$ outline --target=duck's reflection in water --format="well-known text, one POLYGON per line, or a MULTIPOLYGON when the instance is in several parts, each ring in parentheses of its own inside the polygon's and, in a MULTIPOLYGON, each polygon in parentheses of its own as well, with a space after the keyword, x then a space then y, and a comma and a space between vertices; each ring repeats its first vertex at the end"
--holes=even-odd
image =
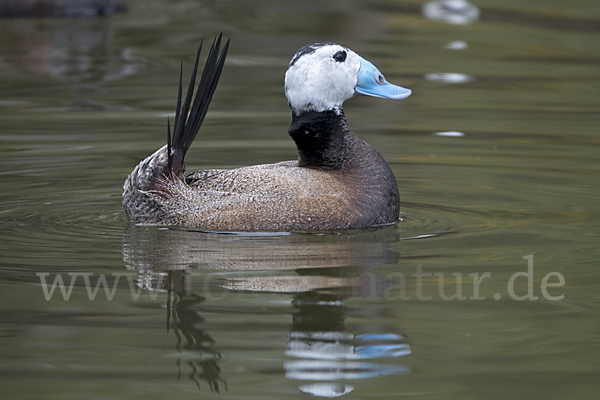
MULTIPOLYGON (((173 331, 176 338, 176 347, 179 352, 190 352, 201 357, 193 356, 185 361, 190 368, 189 378, 195 382, 199 388, 202 380, 206 381, 213 392, 219 392, 222 383, 227 391, 227 383, 220 375, 221 370, 217 363, 221 356, 216 349, 214 340, 205 329, 199 327, 205 320, 196 310, 200 303, 204 302, 205 298, 193 293, 186 293, 185 274, 182 270, 168 271, 166 283, 167 294, 167 332, 173 331)), ((177 361, 178 373, 177 380, 181 379, 181 357, 177 361)))
MULTIPOLYGON (((198 385, 205 380, 213 392, 228 387, 218 364, 222 358, 216 344, 220 341, 206 331, 201 309, 229 293, 237 293, 242 302, 245 293, 270 293, 276 296, 291 296, 291 325, 284 351, 288 359, 282 364, 286 378, 307 382, 298 386, 299 391, 323 397, 340 396, 353 390, 352 380, 395 374, 411 373, 411 367, 390 359, 409 355, 411 350, 405 336, 384 322, 353 326, 347 319, 363 312, 362 319, 369 318, 368 311, 345 304, 354 297, 363 299, 380 297, 393 282, 376 273, 378 267, 398 263, 400 256, 397 250, 398 236, 396 227, 342 234, 325 233, 321 234, 230 235, 160 229, 131 225, 124 237, 123 250, 125 262, 140 274, 139 284, 150 290, 168 290, 167 327, 175 333, 178 348, 190 369, 190 376, 198 385), (189 352, 196 352, 196 358, 189 352)), ((177 364, 181 368, 181 357, 177 364)))

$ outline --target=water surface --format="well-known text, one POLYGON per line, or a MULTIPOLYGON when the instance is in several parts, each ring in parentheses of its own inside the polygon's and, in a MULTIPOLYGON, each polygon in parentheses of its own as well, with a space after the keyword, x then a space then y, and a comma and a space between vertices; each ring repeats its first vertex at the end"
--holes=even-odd
POLYGON ((0 20, 0 154, 0 377, 6 398, 235 398, 244 399, 324 397, 439 399, 596 399, 598 391, 600 260, 599 175, 600 8, 595 1, 477 1, 478 17, 462 23, 424 16, 419 1, 309 1, 290 3, 267 1, 130 1, 130 13, 105 19, 0 20), (174 110, 180 60, 189 73, 197 43, 222 31, 233 40, 230 55, 206 121, 188 157, 188 169, 227 168, 295 159, 295 146, 286 133, 290 118, 283 91, 283 74, 292 55, 301 45, 328 40, 346 45, 377 65, 389 81, 413 89, 413 96, 399 102, 357 97, 346 102, 345 109, 352 130, 381 152, 396 174, 403 202, 400 223, 383 229, 347 232, 285 232, 266 234, 222 234, 138 226, 127 220, 120 207, 121 184, 136 164, 166 142, 166 119, 174 110), (58 275, 66 289, 47 292, 58 275), (93 288, 103 276, 109 291, 93 288))

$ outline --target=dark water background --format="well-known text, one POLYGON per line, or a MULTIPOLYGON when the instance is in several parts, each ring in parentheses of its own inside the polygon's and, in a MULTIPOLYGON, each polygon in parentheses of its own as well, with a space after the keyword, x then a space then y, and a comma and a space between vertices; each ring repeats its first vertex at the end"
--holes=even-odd
POLYGON ((129 13, 103 19, 0 19, 0 384, 3 399, 133 399, 196 398, 275 399, 343 395, 349 399, 597 399, 600 392, 600 244, 600 123, 600 4, 596 1, 475 1, 480 13, 456 24, 424 16, 421 1, 190 1, 129 0, 129 13), (375 231, 223 235, 135 226, 127 221, 120 207, 121 185, 135 164, 165 143, 166 119, 174 110, 180 60, 189 73, 197 44, 223 31, 233 44, 208 117, 188 157, 188 170, 233 167, 295 159, 295 146, 286 133, 290 118, 283 91, 283 74, 292 55, 302 45, 322 41, 341 42, 376 64, 390 81, 412 89, 414 95, 401 102, 359 97, 346 101, 345 110, 353 130, 382 153, 397 176, 402 200, 402 220, 395 226, 375 231), (46 297, 41 278, 51 284, 58 275, 73 289, 66 301, 59 288, 46 297), (109 295, 101 287, 91 301, 84 277, 94 286, 102 276, 109 283, 109 295))

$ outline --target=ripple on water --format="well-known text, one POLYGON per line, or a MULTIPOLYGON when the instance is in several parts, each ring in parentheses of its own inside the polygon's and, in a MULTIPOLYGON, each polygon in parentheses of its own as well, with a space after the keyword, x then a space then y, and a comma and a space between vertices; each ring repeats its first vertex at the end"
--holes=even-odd
POLYGON ((467 226, 492 224, 493 217, 483 212, 457 207, 452 207, 435 204, 408 202, 403 202, 399 226, 402 232, 401 240, 405 240, 424 239, 459 233, 467 226))
POLYGON ((118 265, 120 259, 115 257, 115 249, 119 250, 125 218, 118 205, 115 195, 110 193, 88 191, 67 193, 57 191, 47 193, 43 198, 39 195, 20 201, 5 202, 1 220, 0 241, 3 254, 3 264, 7 267, 4 271, 8 280, 27 281, 40 281, 31 271, 81 270, 91 267, 118 265))

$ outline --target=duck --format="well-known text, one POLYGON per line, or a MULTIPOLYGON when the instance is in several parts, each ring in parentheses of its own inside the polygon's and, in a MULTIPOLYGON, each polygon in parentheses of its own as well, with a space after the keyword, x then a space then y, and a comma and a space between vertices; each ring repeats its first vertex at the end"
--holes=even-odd
POLYGON ((397 223, 399 218, 400 200, 398 186, 393 172, 381 154, 354 133, 349 127, 342 104, 356 94, 388 99, 405 99, 412 90, 389 83, 374 65, 348 48, 332 42, 315 43, 301 47, 292 58, 285 74, 284 88, 292 119, 287 132, 296 145, 298 156, 297 160, 227 169, 213 169, 185 173, 185 156, 201 127, 221 75, 230 43, 228 38, 221 51, 222 34, 214 39, 207 56, 204 68, 194 96, 194 91, 202 44, 198 48, 195 64, 185 95, 182 99, 182 63, 173 128, 167 117, 167 144, 139 163, 128 176, 123 186, 122 206, 129 219, 139 225, 178 227, 204 231, 227 232, 342 230, 379 227, 397 223))

